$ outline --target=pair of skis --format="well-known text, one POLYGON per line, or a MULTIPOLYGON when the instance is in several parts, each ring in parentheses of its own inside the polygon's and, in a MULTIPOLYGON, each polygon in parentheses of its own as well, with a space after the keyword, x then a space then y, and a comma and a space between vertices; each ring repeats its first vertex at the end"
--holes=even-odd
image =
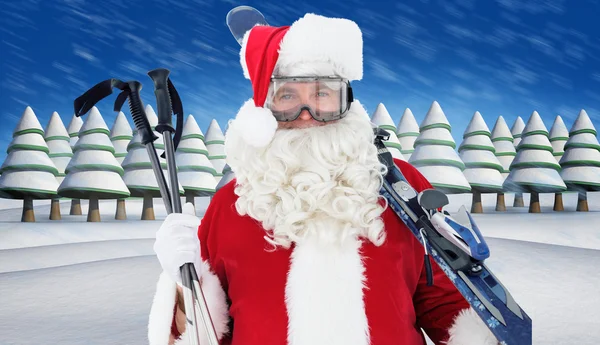
MULTIPOLYGON (((115 78, 102 81, 77 98, 74 103, 75 115, 79 117, 86 113, 98 102, 111 94, 114 87, 122 91, 117 97, 114 106, 115 111, 120 111, 124 103, 128 99, 131 114, 142 143, 146 147, 165 207, 168 214, 182 212, 181 200, 179 195, 177 169, 175 159, 175 152, 182 134, 183 118, 183 106, 177 91, 169 77, 170 71, 161 67, 147 73, 153 81, 158 111, 158 123, 155 130, 163 135, 165 149, 163 155, 166 159, 170 188, 168 186, 153 142, 158 138, 154 133, 148 121, 140 95, 142 84, 138 81, 132 81, 124 82, 115 78), (172 115, 176 115, 177 119, 176 130, 172 124, 172 115)), ((200 345, 198 323, 202 324, 210 345, 219 345, 216 333, 193 263, 186 263, 181 268, 182 281, 187 324, 186 328, 191 345, 200 345)))
POLYGON ((411 186, 394 162, 391 154, 384 145, 384 141, 388 140, 390 134, 382 129, 375 129, 375 143, 378 149, 379 160, 388 168, 380 193, 387 199, 389 205, 425 248, 425 261, 429 285, 433 284, 429 256, 436 262, 502 345, 532 345, 532 320, 520 307, 509 292, 487 267, 484 262, 490 255, 489 248, 473 219, 463 205, 454 217, 444 211, 439 211, 450 202, 445 194, 434 189, 425 190, 419 193, 411 186))
MULTIPOLYGON (((379 160, 386 165, 388 170, 380 193, 387 199, 389 205, 413 234, 425 247, 425 261, 429 284, 434 284, 431 269, 430 256, 437 263, 495 336, 501 345, 532 345, 532 320, 520 307, 509 292, 487 267, 484 262, 490 255, 489 248, 471 216, 463 206, 453 218, 446 212, 438 211, 449 202, 446 195, 433 189, 417 193, 394 163, 392 157, 383 142, 389 138, 389 133, 381 129, 376 129, 376 143, 379 154, 379 160)), ((260 11, 248 6, 238 6, 227 14, 227 24, 234 38, 241 44, 245 33, 256 25, 269 25, 260 11)))

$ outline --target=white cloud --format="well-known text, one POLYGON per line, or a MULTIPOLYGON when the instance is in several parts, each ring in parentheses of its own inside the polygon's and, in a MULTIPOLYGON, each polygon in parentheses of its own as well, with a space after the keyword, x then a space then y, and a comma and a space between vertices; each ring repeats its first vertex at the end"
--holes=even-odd
POLYGON ((492 44, 496 47, 501 48, 511 44, 515 42, 517 38, 517 33, 510 29, 505 27, 498 27, 494 29, 493 33, 489 35, 485 38, 485 42, 492 44))
POLYGON ((563 88, 568 90, 572 90, 573 89, 573 85, 571 80, 569 79, 552 72, 547 72, 548 76, 549 76, 553 83, 563 88))
POLYGON ((458 68, 454 68, 449 71, 451 75, 455 77, 464 81, 470 81, 474 79, 475 79, 475 75, 472 73, 464 69, 458 68))
POLYGON ((391 70, 388 64, 382 60, 377 58, 371 57, 366 60, 368 65, 372 70, 372 74, 377 77, 381 79, 393 82, 399 82, 399 77, 397 73, 391 70))
POLYGON ((535 85, 539 79, 539 75, 531 69, 525 65, 525 62, 514 58, 509 56, 505 56, 502 58, 506 66, 507 67, 497 70, 496 74, 499 79, 504 82, 510 84, 516 84, 523 83, 531 85, 535 85))
POLYGON ((521 35, 522 38, 531 44, 532 47, 548 56, 553 57, 560 60, 561 53, 557 51, 550 41, 538 35, 521 35))
POLYGON ((68 74, 72 74, 74 71, 74 69, 63 64, 55 61, 52 64, 53 67, 59 70, 68 74))
POLYGON ((479 41, 482 37, 482 35, 474 30, 464 27, 452 24, 445 24, 445 30, 451 35, 460 39, 467 39, 475 41, 479 41))
POLYGON ((75 55, 80 57, 90 62, 96 62, 98 61, 96 57, 91 53, 89 49, 83 47, 77 44, 73 44, 73 52, 75 55))
POLYGON ((563 104, 556 108, 556 114, 561 115, 565 120, 574 121, 577 117, 581 109, 563 104))
POLYGON ((579 45, 573 43, 567 42, 565 44, 565 54, 569 57, 581 62, 585 60, 586 58, 586 54, 584 48, 579 45))
POLYGON ((201 40, 193 39, 191 43, 193 43, 191 44, 198 47, 202 50, 210 52, 213 51, 218 51, 218 49, 209 44, 210 43, 199 41, 201 40))
POLYGON ((458 7, 453 4, 449 2, 444 2, 443 1, 442 6, 445 12, 451 16, 458 19, 462 19, 465 17, 465 13, 458 8, 458 7))
POLYGON ((457 96, 462 98, 466 98, 468 100, 472 99, 476 96, 475 92, 461 85, 455 85, 452 90, 453 94, 457 96))
POLYGON ((507 10, 515 12, 525 12, 529 14, 542 14, 548 12, 556 14, 561 14, 565 11, 564 0, 554 0, 550 1, 544 0, 530 0, 526 1, 518 0, 495 0, 499 5, 507 10))
POLYGON ((50 79, 41 75, 34 73, 31 77, 33 81, 34 81, 39 84, 49 87, 57 89, 61 87, 61 85, 50 79))

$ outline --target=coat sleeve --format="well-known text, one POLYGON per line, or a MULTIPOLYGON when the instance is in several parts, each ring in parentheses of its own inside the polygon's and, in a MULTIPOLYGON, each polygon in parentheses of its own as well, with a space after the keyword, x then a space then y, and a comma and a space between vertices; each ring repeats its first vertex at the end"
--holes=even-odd
MULTIPOLYGON (((496 345, 498 342, 476 313, 437 264, 431 259, 431 264, 433 275, 434 286, 427 286, 427 278, 424 261, 419 269, 421 273, 413 299, 417 321, 417 327, 421 328, 435 344, 462 345, 496 345)), ((433 187, 427 179, 415 168, 406 162, 395 160, 395 162, 411 185, 419 192, 433 187)))
MULTIPOLYGON (((219 216, 220 200, 215 194, 202 220, 198 232, 201 248, 202 266, 198 270, 202 288, 218 339, 223 345, 228 342, 227 337, 229 330, 229 313, 226 293, 221 280, 212 267, 213 260, 210 256, 210 246, 217 243, 216 225, 219 216)), ((148 332, 149 345, 168 345, 170 337, 176 339, 175 345, 185 345, 189 343, 187 331, 182 334, 178 333, 174 323, 174 319, 176 292, 176 283, 170 279, 166 273, 162 272, 157 283, 156 290, 149 317, 148 332)), ((203 330, 203 327, 199 327, 200 344, 208 343, 207 336, 203 330)))

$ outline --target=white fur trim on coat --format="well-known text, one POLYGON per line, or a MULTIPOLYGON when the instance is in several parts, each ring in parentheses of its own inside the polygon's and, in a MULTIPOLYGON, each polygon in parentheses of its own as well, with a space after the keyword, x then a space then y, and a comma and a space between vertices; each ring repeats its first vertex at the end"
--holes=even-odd
POLYGON ((455 319, 453 324, 449 330, 449 337, 447 345, 497 345, 498 341, 493 334, 488 328, 477 314, 472 308, 468 308, 461 311, 455 319))
MULTIPOLYGON (((175 307, 176 283, 164 272, 162 272, 157 283, 156 291, 150 312, 148 328, 148 335, 149 345, 167 345, 169 341, 174 308, 175 307)), ((217 276, 212 273, 208 264, 203 261, 203 266, 204 273, 201 278, 202 282, 201 287, 206 299, 207 304, 218 338, 221 339, 228 331, 229 313, 226 299, 226 295, 217 276)), ((181 336, 180 340, 175 342, 176 345, 183 345, 188 344, 187 330, 181 336)), ((207 336, 202 329, 204 328, 199 326, 200 332, 200 344, 208 344, 207 336)))
POLYGON ((320 244, 314 239, 309 239, 301 244, 297 244, 292 254, 290 268, 286 285, 286 303, 289 321, 288 328, 288 345, 368 345, 370 336, 363 298, 364 280, 364 267, 359 250, 361 242, 355 239, 350 239, 336 249, 333 245, 320 244))
MULTIPOLYGON (((348 19, 336 18, 330 18, 310 13, 293 23, 281 42, 276 70, 282 71, 283 75, 289 75, 283 71, 311 70, 300 66, 305 65, 318 65, 327 64, 331 66, 335 75, 351 80, 361 80, 363 76, 363 45, 362 32, 356 23, 348 19)), ((250 79, 245 57, 246 47, 250 31, 244 36, 240 53, 240 60, 245 78, 250 79)))

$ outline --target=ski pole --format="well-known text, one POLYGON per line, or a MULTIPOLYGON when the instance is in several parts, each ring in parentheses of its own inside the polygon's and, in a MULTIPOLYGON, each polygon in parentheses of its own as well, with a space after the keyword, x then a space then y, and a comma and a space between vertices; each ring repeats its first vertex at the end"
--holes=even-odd
POLYGON ((139 81, 132 81, 124 82, 118 79, 113 78, 100 82, 80 96, 74 102, 74 112, 77 117, 84 115, 98 102, 111 94, 114 87, 122 91, 118 96, 113 107, 116 112, 120 111, 125 101, 128 100, 131 114, 136 128, 141 138, 141 142, 146 148, 159 188, 167 213, 172 213, 171 203, 165 178, 155 149, 154 142, 158 137, 153 132, 148 120, 141 100, 140 93, 142 85, 139 81))
MULTIPOLYGON (((161 67, 147 73, 154 82, 154 92, 157 100, 158 120, 156 131, 163 135, 165 147, 164 154, 167 161, 167 168, 169 176, 170 194, 173 212, 181 213, 182 209, 178 186, 177 168, 175 158, 175 150, 180 139, 183 119, 183 108, 176 90, 169 78, 170 71, 161 67), (177 114, 177 129, 175 133, 175 142, 172 136, 174 131, 171 118, 173 113, 177 114)), ((194 306, 194 298, 197 302, 200 316, 210 345, 218 345, 218 341, 215 328, 202 290, 193 263, 187 263, 181 266, 182 283, 184 287, 184 299, 189 339, 191 345, 199 345, 196 308, 194 306)))

